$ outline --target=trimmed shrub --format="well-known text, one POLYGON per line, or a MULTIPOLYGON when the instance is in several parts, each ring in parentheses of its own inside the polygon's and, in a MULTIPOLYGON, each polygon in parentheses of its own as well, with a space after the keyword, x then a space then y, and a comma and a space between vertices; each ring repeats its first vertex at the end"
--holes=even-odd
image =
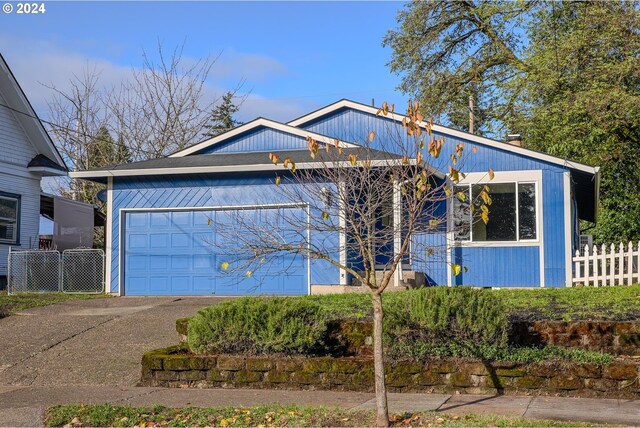
POLYGON ((278 353, 312 355, 322 348, 328 321, 325 313, 320 305, 308 299, 285 297, 245 297, 224 302, 201 310, 190 320, 188 328, 188 345, 193 352, 201 354, 212 353, 236 353, 249 354, 278 353))
MULTIPOLYGON (((398 354, 401 349, 403 353, 410 349, 426 349, 430 347, 440 347, 445 344, 454 345, 459 348, 466 348, 470 354, 479 346, 505 348, 508 343, 508 319, 505 307, 495 294, 484 290, 461 287, 450 288, 444 287, 433 287, 413 291, 402 296, 387 296, 385 307, 385 335, 392 354, 398 354)), ((395 356, 412 356, 404 354, 395 356)))

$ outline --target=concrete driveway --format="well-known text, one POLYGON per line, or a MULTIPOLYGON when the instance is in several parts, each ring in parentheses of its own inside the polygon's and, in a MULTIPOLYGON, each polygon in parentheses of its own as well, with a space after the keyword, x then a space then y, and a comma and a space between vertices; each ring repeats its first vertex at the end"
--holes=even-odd
POLYGON ((199 309, 222 300, 218 297, 121 297, 80 301, 73 301, 41 308, 35 308, 0 320, 0 388, 14 386, 53 386, 60 385, 133 386, 139 381, 141 357, 146 351, 178 343, 179 337, 175 330, 175 322, 177 318, 195 314, 199 309))

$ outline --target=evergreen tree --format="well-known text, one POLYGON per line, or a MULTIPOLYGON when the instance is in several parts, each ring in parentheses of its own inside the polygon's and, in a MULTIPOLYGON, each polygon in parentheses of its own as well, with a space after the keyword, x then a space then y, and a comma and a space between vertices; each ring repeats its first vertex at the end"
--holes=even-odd
POLYGON ((234 114, 239 111, 239 106, 234 103, 234 99, 235 93, 231 91, 227 91, 222 97, 221 103, 213 109, 209 123, 206 127, 206 132, 202 135, 208 138, 212 138, 230 130, 243 123, 238 121, 234 118, 234 114))

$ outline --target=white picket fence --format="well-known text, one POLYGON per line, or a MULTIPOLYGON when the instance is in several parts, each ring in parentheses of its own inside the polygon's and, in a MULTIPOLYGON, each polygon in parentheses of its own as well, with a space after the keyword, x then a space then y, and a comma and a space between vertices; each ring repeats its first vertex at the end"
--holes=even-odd
POLYGON ((638 268, 640 260, 640 242, 635 245, 630 241, 627 246, 620 242, 617 250, 615 244, 610 244, 609 249, 604 244, 599 247, 594 245, 591 249, 586 245, 581 253, 578 250, 573 258, 574 265, 573 280, 573 285, 596 286, 604 286, 629 285, 640 282, 640 271, 638 268))

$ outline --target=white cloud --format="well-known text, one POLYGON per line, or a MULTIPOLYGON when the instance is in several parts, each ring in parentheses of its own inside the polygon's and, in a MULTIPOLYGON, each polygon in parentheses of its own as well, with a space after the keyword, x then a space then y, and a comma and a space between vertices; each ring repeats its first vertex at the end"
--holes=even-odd
MULTIPOLYGON (((64 47, 54 41, 28 40, 0 33, 0 50, 35 109, 42 117, 46 117, 47 105, 55 93, 46 86, 55 87, 63 91, 69 89, 69 81, 76 76, 80 76, 87 70, 94 70, 100 73, 100 85, 108 88, 118 86, 121 81, 129 79, 133 71, 132 67, 120 65, 103 58, 87 56, 64 47)), ((242 79, 246 80, 245 89, 276 75, 282 75, 287 73, 285 66, 274 59, 266 56, 225 50, 217 60, 212 69, 205 90, 205 96, 211 98, 219 98, 225 91, 234 89, 242 79)), ((242 105, 239 115, 241 120, 248 121, 258 116, 268 117, 277 120, 290 120, 308 111, 303 103, 292 103, 281 100, 273 100, 257 95, 249 94, 242 105)), ((194 62, 198 59, 183 57, 186 66, 194 62)))
POLYGON ((262 82, 270 77, 280 75, 284 75, 288 72, 284 65, 273 58, 257 54, 242 53, 231 50, 224 50, 212 70, 211 77, 225 79, 245 79, 251 82, 262 82))

